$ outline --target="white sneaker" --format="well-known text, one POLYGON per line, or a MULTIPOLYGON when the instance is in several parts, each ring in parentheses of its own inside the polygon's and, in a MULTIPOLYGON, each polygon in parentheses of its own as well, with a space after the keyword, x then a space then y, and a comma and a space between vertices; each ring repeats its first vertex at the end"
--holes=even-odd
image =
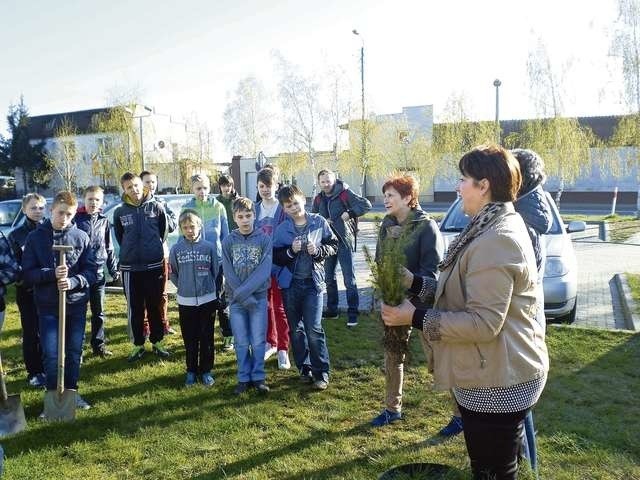
POLYGON ((273 346, 267 342, 265 348, 264 360, 266 361, 268 359, 273 355, 277 353, 277 347, 273 346))
POLYGON ((283 370, 287 370, 291 368, 287 350, 280 350, 276 353, 278 353, 278 368, 283 370))

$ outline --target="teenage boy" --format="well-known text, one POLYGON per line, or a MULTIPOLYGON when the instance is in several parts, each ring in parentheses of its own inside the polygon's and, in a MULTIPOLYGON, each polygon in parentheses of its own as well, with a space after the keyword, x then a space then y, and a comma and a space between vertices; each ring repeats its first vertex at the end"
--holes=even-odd
MULTIPOLYGON (((22 262, 24 283, 33 286, 33 298, 38 314, 40 335, 47 390, 55 390, 57 385, 58 327, 59 291, 66 290, 66 313, 65 324, 66 336, 64 389, 77 390, 79 377, 81 356, 85 330, 87 305, 89 298, 89 288, 96 281, 97 267, 88 235, 77 227, 72 221, 76 213, 77 203, 75 196, 71 192, 63 191, 54 196, 50 220, 46 220, 27 236, 22 262), (73 246, 73 251, 67 252, 64 265, 59 264, 59 253, 53 250, 53 245, 73 246)), ((79 409, 89 409, 90 405, 78 394, 75 402, 79 409)))
POLYGON ((223 268, 225 276, 230 306, 230 318, 234 337, 238 371, 238 384, 235 390, 235 394, 243 394, 252 384, 259 392, 266 393, 270 388, 265 384, 264 358, 265 346, 267 294, 271 273, 272 259, 272 245, 270 237, 258 229, 254 229, 255 213, 253 202, 246 197, 240 197, 233 202, 233 214, 238 227, 222 242, 223 268))
MULTIPOLYGON (((38 388, 45 387, 45 378, 39 330, 39 323, 37 310, 33 300, 33 287, 24 283, 21 276, 16 283, 16 301, 20 314, 20 319, 22 330, 22 345, 23 357, 27 374, 27 381, 30 386, 38 388)), ((37 228, 43 220, 46 206, 46 199, 38 193, 28 193, 22 199, 22 211, 25 215, 25 220, 23 224, 12 231, 9 235, 9 242, 16 258, 21 265, 22 263, 24 249, 27 236, 37 228)))
MULTIPOLYGON (((192 190, 194 198, 182 207, 195 210, 203 221, 202 235, 204 240, 210 241, 216 245, 219 265, 222 265, 222 242, 229 234, 229 226, 225 208, 221 202, 216 200, 215 196, 210 195, 211 187, 209 178, 202 174, 196 174, 191 178, 192 190)), ((229 320, 228 308, 223 288, 224 279, 222 266, 217 277, 217 291, 219 295, 213 317, 214 322, 217 314, 223 339, 223 351, 233 351, 233 336, 229 320)))
POLYGON ((234 179, 230 176, 224 175, 220 175, 217 180, 219 191, 220 189, 220 194, 217 199, 224 205, 227 216, 229 231, 236 229, 238 227, 233 218, 232 203, 233 205, 234 200, 238 198, 238 194, 234 187, 234 179))
MULTIPOLYGON (((143 171, 140 175, 143 185, 158 202, 161 203, 167 216, 167 225, 168 233, 173 232, 177 227, 177 220, 175 214, 167 205, 165 201, 156 196, 156 192, 158 184, 158 179, 156 173, 149 171, 143 171)), ((164 285, 160 304, 159 306, 165 335, 166 334, 176 334, 175 330, 170 326, 168 318, 168 296, 167 287, 169 268, 169 249, 166 240, 163 243, 164 260, 163 265, 164 285)), ((147 309, 145 305, 145 317, 144 330, 148 335, 149 329, 147 309)))
MULTIPOLYGON (((289 329, 280 289, 274 274, 272 275, 270 287, 267 296, 268 301, 267 320, 267 341, 265 355, 265 361, 277 351, 278 359, 278 368, 283 369, 290 369, 290 363, 288 355, 289 339, 289 329)), ((260 229, 271 238, 276 227, 283 221, 286 216, 280 204, 275 196, 277 185, 273 169, 264 168, 257 173, 257 189, 261 200, 256 205, 256 217, 255 228, 260 229)))
POLYGON ((347 313, 347 327, 355 327, 358 322, 359 298, 356 282, 354 262, 354 253, 356 249, 357 218, 363 215, 371 209, 371 203, 366 199, 354 193, 345 182, 336 178, 336 174, 330 170, 321 170, 317 177, 321 190, 315 197, 311 212, 318 213, 327 219, 339 241, 337 255, 326 258, 325 269, 327 289, 327 309, 323 316, 327 318, 338 318, 338 292, 336 276, 336 267, 339 262, 342 273, 345 287, 348 308, 347 313))
POLYGON ((88 235, 90 240, 90 248, 92 249, 97 266, 97 281, 90 286, 91 336, 90 343, 94 354, 103 358, 113 355, 111 351, 106 348, 105 341, 105 311, 104 307, 106 279, 104 273, 105 265, 114 281, 117 281, 120 277, 114 252, 111 234, 111 227, 109 221, 101 212, 104 201, 104 192, 100 186, 90 186, 85 189, 84 196, 84 206, 78 208, 74 221, 77 227, 88 235))
POLYGON ((128 171, 121 178, 121 185, 124 191, 121 204, 114 213, 114 227, 116 238, 120 246, 120 255, 119 262, 128 309, 128 323, 130 337, 133 341, 133 347, 128 359, 129 363, 138 360, 145 354, 145 339, 143 328, 145 305, 157 307, 148 309, 150 332, 149 338, 154 353, 162 358, 170 356, 164 344, 164 331, 161 319, 160 305, 164 283, 163 265, 164 261, 163 243, 168 232, 168 220, 164 208, 150 193, 148 189, 144 188, 140 177, 128 171))
POLYGON ((278 283, 282 289, 286 314, 292 336, 293 355, 303 383, 313 384, 315 389, 324 390, 328 387, 329 375, 329 355, 324 331, 322 327, 322 302, 325 286, 323 262, 325 258, 336 254, 338 240, 327 222, 322 216, 305 212, 305 195, 296 185, 281 187, 277 197, 288 217, 275 229, 273 241, 274 251, 274 264, 280 267, 277 271, 278 283))

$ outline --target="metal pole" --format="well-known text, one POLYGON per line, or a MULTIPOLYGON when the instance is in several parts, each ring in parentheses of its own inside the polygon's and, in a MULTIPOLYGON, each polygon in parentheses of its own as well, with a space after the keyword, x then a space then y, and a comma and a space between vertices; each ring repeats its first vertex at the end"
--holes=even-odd
POLYGON ((141 167, 142 171, 145 171, 144 151, 143 144, 143 125, 142 120, 143 116, 139 117, 140 135, 140 139, 141 159, 141 167))
POLYGON ((360 62, 361 76, 361 110, 362 108, 361 117, 362 126, 361 143, 362 154, 363 174, 363 179, 362 194, 365 198, 367 195, 367 171, 366 140, 365 99, 364 69, 364 43, 362 43, 361 48, 360 62))
POLYGON ((497 78, 493 83, 496 89, 495 98, 496 105, 495 108, 495 117, 496 137, 496 141, 499 146, 501 142, 501 135, 499 119, 499 88, 501 85, 501 81, 497 78))

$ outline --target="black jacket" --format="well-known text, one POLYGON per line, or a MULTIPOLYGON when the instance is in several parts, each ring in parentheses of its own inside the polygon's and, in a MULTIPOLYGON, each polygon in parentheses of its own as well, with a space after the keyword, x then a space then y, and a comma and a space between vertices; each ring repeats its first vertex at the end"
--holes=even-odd
POLYGON ((90 246, 93 251, 98 270, 97 271, 98 279, 102 279, 104 275, 104 269, 105 263, 111 276, 114 277, 117 271, 117 261, 114 254, 113 243, 111 236, 111 227, 107 218, 99 212, 93 215, 87 214, 85 207, 80 207, 77 212, 74 221, 78 228, 87 233, 90 240, 90 246))

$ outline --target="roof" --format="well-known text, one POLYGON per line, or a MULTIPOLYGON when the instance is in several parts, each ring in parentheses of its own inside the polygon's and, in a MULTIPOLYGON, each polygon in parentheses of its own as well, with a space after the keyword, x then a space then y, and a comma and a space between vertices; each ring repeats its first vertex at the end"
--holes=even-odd
MULTIPOLYGON (((612 136, 617 125, 624 116, 625 115, 612 115, 608 116, 600 116, 578 117, 576 118, 581 126, 590 128, 593 132, 595 136, 603 140, 609 140, 612 136)), ((519 132, 523 123, 528 120, 522 119, 515 120, 504 120, 499 122, 502 130, 502 136, 505 137, 511 133, 519 132)))
POLYGON ((31 139, 43 139, 53 137, 57 129, 65 117, 76 127, 79 134, 85 134, 91 132, 91 121, 93 116, 102 113, 108 112, 110 108, 101 108, 71 112, 66 112, 29 117, 29 135, 31 139))

